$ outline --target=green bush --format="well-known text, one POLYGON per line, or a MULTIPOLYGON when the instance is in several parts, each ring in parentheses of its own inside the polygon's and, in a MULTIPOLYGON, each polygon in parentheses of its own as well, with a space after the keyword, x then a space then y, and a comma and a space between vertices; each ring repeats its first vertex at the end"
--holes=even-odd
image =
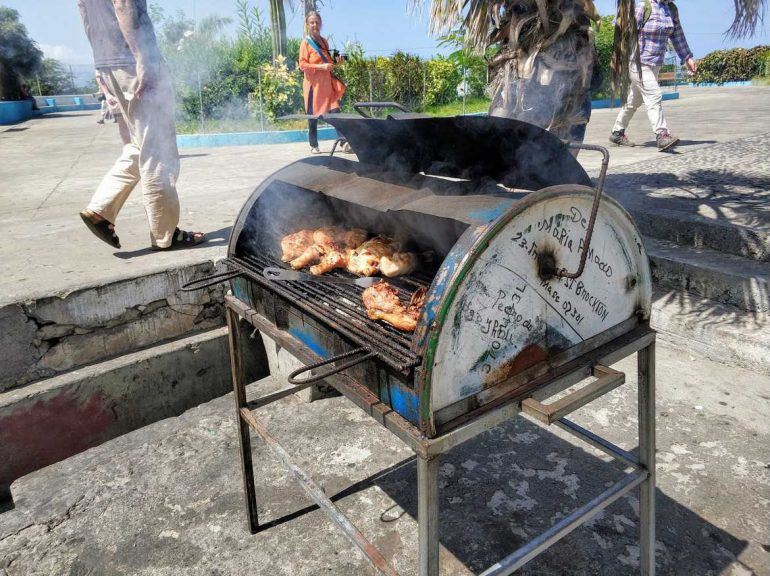
POLYGON ((451 102, 457 99, 456 89, 462 78, 460 72, 454 63, 449 60, 439 57, 425 63, 427 69, 426 74, 426 80, 425 97, 423 102, 423 106, 434 106, 451 102))
POLYGON ((768 53, 770 52, 770 46, 757 46, 751 49, 738 48, 727 50, 720 50, 712 52, 698 62, 698 71, 694 79, 695 83, 715 83, 720 84, 725 82, 750 80, 761 75, 764 71, 768 53))
POLYGON ((612 55, 614 38, 614 29, 613 16, 603 16, 595 36, 595 43, 598 56, 598 62, 602 75, 602 84, 599 90, 595 91, 592 96, 595 99, 609 97, 611 93, 611 72, 610 67, 612 55))
POLYGON ((397 102, 414 111, 421 110, 424 83, 423 72, 423 63, 418 56, 408 54, 399 51, 384 61, 385 83, 385 90, 389 100, 397 102))
MULTIPOLYGON (((303 104, 301 73, 297 70, 289 70, 285 58, 280 57, 272 64, 263 64, 261 68, 261 86, 264 105, 264 113, 272 121, 283 115, 293 113, 301 109, 303 104)), ((255 103, 259 100, 253 95, 251 102, 255 103)), ((258 115, 258 105, 252 109, 258 115)))

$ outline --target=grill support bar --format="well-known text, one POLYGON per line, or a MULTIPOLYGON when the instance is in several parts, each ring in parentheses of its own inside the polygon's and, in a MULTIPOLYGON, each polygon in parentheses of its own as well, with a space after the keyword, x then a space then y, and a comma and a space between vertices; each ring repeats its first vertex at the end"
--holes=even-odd
MULTIPOLYGON (((596 362, 592 359, 591 364, 611 364, 633 353, 637 353, 638 371, 639 460, 629 453, 564 418, 554 421, 555 425, 596 447, 633 469, 623 479, 543 533, 487 570, 484 574, 498 576, 512 573, 626 493, 640 485, 640 573, 644 576, 655 576, 655 405, 655 333, 647 329, 630 341, 619 343, 596 362)), ((241 461, 250 532, 257 533, 259 529, 249 430, 254 429, 289 470, 308 495, 344 532, 381 574, 394 575, 398 574, 382 555, 341 512, 310 477, 293 463, 285 451, 250 410, 253 406, 263 406, 284 396, 285 389, 247 404, 244 377, 240 360, 241 351, 238 336, 238 318, 243 317, 252 325, 274 337, 304 361, 313 362, 319 358, 291 336, 272 325, 232 296, 226 296, 232 373, 236 404, 236 413, 240 434, 241 461)), ((435 439, 426 438, 421 432, 371 395, 365 388, 344 374, 336 374, 326 380, 404 441, 418 456, 418 496, 419 576, 438 576, 440 542, 438 470, 441 454, 521 412, 521 402, 511 402, 483 415, 461 427, 435 439)), ((545 389, 549 397, 577 382, 567 373, 533 393, 539 399, 544 401, 545 389)), ((585 375, 587 365, 574 369, 574 375, 585 375)))

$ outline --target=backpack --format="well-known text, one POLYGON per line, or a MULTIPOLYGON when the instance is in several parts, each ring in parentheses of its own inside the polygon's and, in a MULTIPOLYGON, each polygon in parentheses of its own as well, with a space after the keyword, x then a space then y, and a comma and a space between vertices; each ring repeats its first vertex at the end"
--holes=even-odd
MULTIPOLYGON (((644 27, 651 17, 651 13, 652 9, 650 0, 645 0, 644 11, 642 23, 641 27, 644 27)), ((669 0, 667 3, 673 20, 676 25, 679 21, 678 9, 673 0, 669 0)))

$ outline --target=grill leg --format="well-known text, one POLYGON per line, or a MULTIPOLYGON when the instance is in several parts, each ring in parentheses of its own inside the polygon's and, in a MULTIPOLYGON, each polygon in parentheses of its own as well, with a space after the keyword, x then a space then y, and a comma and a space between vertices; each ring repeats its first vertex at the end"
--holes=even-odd
POLYGON ((417 458, 418 475, 418 510, 419 576, 438 576, 439 572, 439 510, 438 475, 439 457, 434 457, 430 459, 417 458))
POLYGON ((243 364, 241 360, 242 354, 237 313, 227 307, 227 319, 231 370, 236 408, 236 418, 239 430, 240 457, 246 507, 250 532, 254 535, 259 529, 258 514, 252 457, 249 426, 242 418, 240 410, 247 407, 245 388, 243 364))
POLYGON ((649 473, 648 478, 640 485, 640 551, 641 573, 645 576, 654 576, 655 572, 655 415, 655 342, 638 352, 638 411, 639 433, 639 460, 649 473))

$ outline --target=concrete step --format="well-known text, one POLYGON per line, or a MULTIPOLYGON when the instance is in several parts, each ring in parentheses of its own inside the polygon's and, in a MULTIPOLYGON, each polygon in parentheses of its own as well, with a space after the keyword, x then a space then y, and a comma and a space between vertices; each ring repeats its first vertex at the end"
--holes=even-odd
POLYGON ((698 215, 687 214, 681 211, 670 210, 663 208, 651 210, 649 204, 642 206, 626 206, 632 215, 641 233, 646 236, 693 248, 704 248, 753 260, 770 263, 770 232, 759 227, 748 227, 722 220, 717 220, 698 215))
POLYGON ((650 258, 654 283, 660 288, 686 291, 721 304, 726 304, 763 315, 770 311, 770 264, 708 249, 680 246, 671 242, 646 237, 644 242, 650 258))
POLYGON ((653 292, 653 302, 651 324, 661 337, 681 349, 707 357, 711 360, 725 364, 743 367, 770 376, 770 315, 748 311, 702 298, 689 292, 656 288, 653 292))
POLYGON ((0 365, 0 392, 45 378, 50 378, 80 367, 97 363, 184 336, 213 329, 223 324, 223 284, 190 293, 179 292, 185 282, 212 273, 215 269, 215 262, 206 261, 196 264, 168 269, 135 277, 130 277, 59 293, 53 291, 47 296, 28 301, 0 302, 0 348, 5 359, 0 365))
MULTIPOLYGON (((128 432, 165 418, 178 415, 190 408, 218 397, 232 390, 226 328, 219 328, 66 373, 0 394, 0 502, 14 479, 128 432)), ((251 380, 267 375, 267 365, 261 340, 244 337, 248 350, 244 357, 247 378, 251 380)))

